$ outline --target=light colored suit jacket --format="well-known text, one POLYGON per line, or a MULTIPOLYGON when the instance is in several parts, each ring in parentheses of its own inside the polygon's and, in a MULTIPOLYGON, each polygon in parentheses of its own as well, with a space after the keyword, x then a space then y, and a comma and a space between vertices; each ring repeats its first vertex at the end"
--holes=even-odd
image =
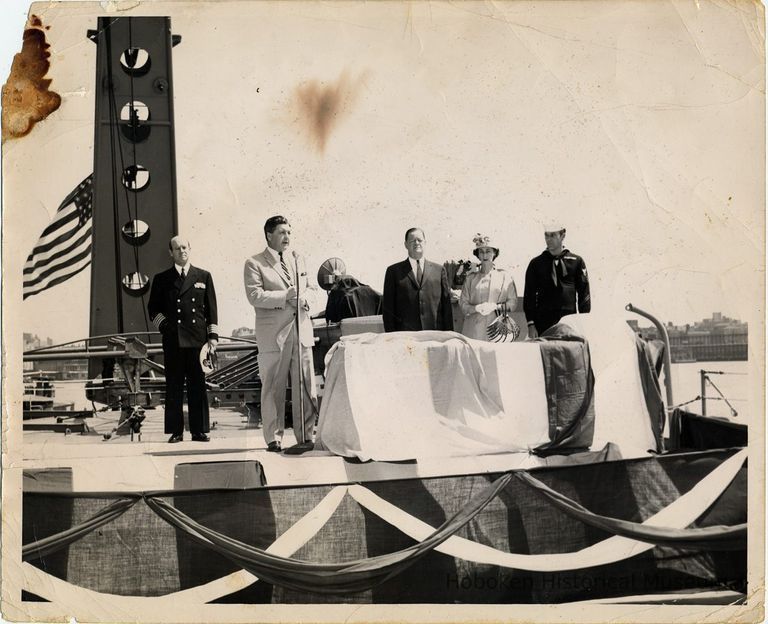
MULTIPOLYGON (((255 309, 255 337, 259 350, 263 352, 280 351, 287 335, 294 330, 296 307, 286 301, 286 293, 290 285, 283 273, 279 263, 266 248, 264 251, 247 259, 244 266, 244 283, 247 299, 255 309)), ((298 259, 299 276, 297 277, 292 254, 288 254, 285 258, 294 284, 298 284, 300 292, 306 294, 309 286, 303 257, 298 259)), ((299 309, 301 344, 306 347, 313 346, 314 340, 312 323, 307 310, 299 309)))
POLYGON ((465 317, 462 332, 465 336, 479 340, 488 340, 487 327, 496 317, 495 313, 484 316, 474 310, 475 305, 486 302, 501 303, 506 303, 509 311, 514 311, 517 305, 517 295, 515 283, 511 275, 500 269, 493 269, 490 274, 490 283, 487 297, 481 297, 476 286, 482 277, 479 271, 470 273, 467 277, 463 287, 459 303, 465 317))

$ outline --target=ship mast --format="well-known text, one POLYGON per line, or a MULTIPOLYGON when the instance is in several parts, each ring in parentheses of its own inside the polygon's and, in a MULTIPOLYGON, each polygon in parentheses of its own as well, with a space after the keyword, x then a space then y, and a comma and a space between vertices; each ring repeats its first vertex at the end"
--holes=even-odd
MULTIPOLYGON (((170 17, 99 17, 97 30, 88 30, 88 37, 97 44, 93 193, 93 234, 91 271, 90 336, 154 331, 147 313, 146 304, 151 276, 169 265, 168 242, 178 231, 171 50, 182 38, 171 34, 170 17)), ((89 377, 93 378, 102 372, 100 361, 90 360, 89 377)))

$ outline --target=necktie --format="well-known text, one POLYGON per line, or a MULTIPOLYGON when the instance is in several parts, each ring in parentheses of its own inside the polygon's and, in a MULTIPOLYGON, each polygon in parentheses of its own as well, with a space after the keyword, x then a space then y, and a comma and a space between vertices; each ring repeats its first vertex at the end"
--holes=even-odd
POLYGON ((291 276, 286 263, 283 257, 283 253, 279 252, 280 261, 282 270, 285 277, 289 284, 292 284, 291 276))
POLYGON ((417 269, 416 278, 418 283, 421 284, 423 275, 423 272, 422 267, 420 261, 417 261, 417 269))
POLYGON ((185 271, 183 267, 180 273, 180 277, 182 281, 182 283, 185 278, 185 271))

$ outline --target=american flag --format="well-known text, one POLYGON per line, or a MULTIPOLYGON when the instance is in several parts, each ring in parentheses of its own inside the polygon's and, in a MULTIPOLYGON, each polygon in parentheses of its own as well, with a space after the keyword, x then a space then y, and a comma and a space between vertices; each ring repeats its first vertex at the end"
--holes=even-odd
POLYGON ((25 264, 23 271, 23 298, 39 293, 60 283, 80 272, 90 264, 91 256, 92 228, 93 173, 76 187, 61 203, 52 222, 45 228, 25 264))

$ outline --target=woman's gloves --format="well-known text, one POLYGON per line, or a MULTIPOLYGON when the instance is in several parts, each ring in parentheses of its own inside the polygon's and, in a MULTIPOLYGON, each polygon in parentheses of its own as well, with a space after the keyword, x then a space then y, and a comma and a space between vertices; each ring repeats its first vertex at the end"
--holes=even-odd
POLYGON ((497 308, 497 304, 493 302, 485 302, 475 306, 475 311, 483 316, 487 316, 495 312, 497 308))

